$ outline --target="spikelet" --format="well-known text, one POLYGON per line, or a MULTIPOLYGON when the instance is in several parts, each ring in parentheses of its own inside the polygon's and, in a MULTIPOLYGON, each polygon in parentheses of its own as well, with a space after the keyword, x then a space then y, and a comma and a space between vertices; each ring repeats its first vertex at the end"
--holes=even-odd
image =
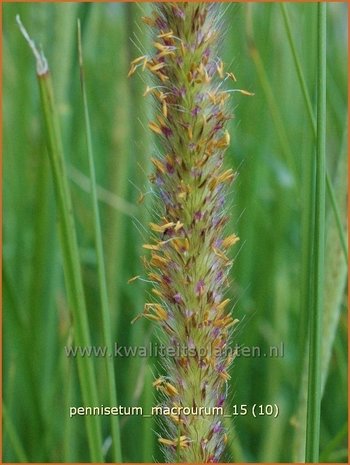
MULTIPOLYGON (((150 224, 151 242, 144 245, 150 255, 146 263, 148 275, 154 284, 154 293, 162 304, 146 304, 142 316, 152 320, 163 329, 168 346, 192 347, 191 355, 168 358, 165 362, 166 373, 153 384, 162 395, 163 405, 189 407, 222 407, 225 401, 230 357, 215 349, 223 349, 228 345, 233 326, 238 320, 232 318, 227 309, 230 300, 223 297, 229 285, 228 276, 232 262, 228 256, 228 249, 240 239, 233 233, 225 237, 224 228, 228 220, 225 211, 225 196, 227 188, 235 177, 235 172, 223 168, 224 153, 231 141, 225 126, 230 117, 227 105, 229 94, 220 83, 229 77, 236 79, 232 73, 225 73, 223 62, 217 56, 217 43, 220 32, 219 18, 220 6, 214 3, 163 3, 157 4, 151 17, 142 18, 151 29, 154 40, 152 54, 133 60, 129 75, 140 67, 153 74, 154 87, 147 87, 144 95, 154 97, 159 112, 157 117, 149 123, 149 128, 161 140, 164 156, 152 159, 155 171, 151 178, 159 197, 160 221, 150 224), (198 357, 204 351, 208 352, 206 357, 198 357)), ((226 436, 220 416, 185 416, 181 414, 165 418, 165 434, 159 440, 169 462, 177 461, 206 463, 219 461, 225 446, 226 436)))

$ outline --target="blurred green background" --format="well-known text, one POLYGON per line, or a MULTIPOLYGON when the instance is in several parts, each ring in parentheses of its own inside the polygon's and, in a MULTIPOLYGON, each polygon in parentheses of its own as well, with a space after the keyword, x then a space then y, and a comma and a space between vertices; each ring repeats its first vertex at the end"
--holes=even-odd
MULTIPOLYGON (((140 258, 148 221, 152 216, 152 195, 146 195, 144 204, 136 202, 141 192, 150 193, 147 176, 151 172, 150 159, 156 146, 146 125, 153 111, 151 101, 142 97, 147 81, 146 74, 127 79, 130 60, 151 50, 151 37, 139 19, 152 8, 150 4, 89 3, 4 3, 3 10, 3 324, 4 461, 57 462, 90 461, 84 417, 69 418, 68 406, 82 404, 75 360, 67 357, 63 347, 72 344, 72 325, 63 279, 61 254, 57 232, 56 209, 33 58, 14 21, 17 13, 37 43, 42 45, 51 69, 61 122, 66 161, 69 173, 93 345, 103 344, 89 190, 88 167, 79 76, 76 30, 77 17, 81 19, 87 91, 90 111, 110 303, 112 340, 122 345, 140 345, 156 339, 151 322, 129 323, 141 310, 151 287, 140 280, 128 286, 129 277, 144 274, 140 258)), ((230 123, 231 145, 226 155, 227 165, 240 173, 230 194, 231 228, 241 239, 234 262, 230 295, 235 303, 233 314, 242 321, 233 344, 261 347, 262 353, 283 343, 284 357, 239 357, 232 366, 228 404, 278 404, 280 411, 278 418, 241 416, 228 423, 229 437, 226 461, 303 461, 305 435, 307 322, 310 306, 309 293, 311 242, 314 137, 290 45, 295 45, 313 107, 316 95, 316 3, 286 4, 291 28, 291 42, 288 38, 280 3, 223 4, 223 5, 225 34, 220 48, 227 70, 234 73, 238 81, 227 85, 254 92, 254 98, 233 93, 231 103, 235 117, 230 123)), ((327 199, 325 287, 325 321, 322 348, 324 390, 321 417, 321 460, 327 462, 347 462, 347 333, 345 284, 347 270, 335 218, 327 199)), ((347 4, 329 3, 327 11, 327 165, 344 230, 346 226, 347 82, 347 4)), ((121 405, 141 405, 147 410, 156 402, 151 380, 162 369, 155 358, 115 358, 118 401, 121 405)), ((123 462, 162 461, 153 430, 159 431, 159 426, 153 418, 120 417, 123 462)), ((108 406, 108 389, 103 358, 93 357, 100 403, 108 406)), ((111 461, 110 418, 101 416, 105 461, 111 461)))

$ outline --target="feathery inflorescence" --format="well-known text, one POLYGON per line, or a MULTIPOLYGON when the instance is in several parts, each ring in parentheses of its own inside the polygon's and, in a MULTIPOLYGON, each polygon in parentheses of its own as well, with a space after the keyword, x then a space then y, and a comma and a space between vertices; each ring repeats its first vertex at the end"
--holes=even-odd
POLYGON ((153 94, 158 112, 157 119, 149 123, 149 128, 158 135, 163 154, 152 159, 156 171, 151 177, 158 200, 159 221, 150 224, 153 239, 143 247, 150 250, 150 258, 144 260, 148 275, 154 284, 153 292, 157 301, 146 304, 142 316, 157 322, 160 326, 168 347, 181 348, 180 353, 166 359, 164 365, 166 373, 153 384, 162 394, 162 406, 173 407, 173 414, 166 416, 164 434, 158 439, 165 451, 168 461, 197 462, 217 462, 222 455, 226 439, 219 408, 223 407, 226 396, 226 384, 229 378, 228 369, 232 359, 225 350, 228 346, 230 333, 237 321, 226 311, 230 300, 223 297, 229 286, 228 277, 232 262, 227 255, 227 250, 239 240, 235 233, 225 237, 224 229, 228 219, 225 208, 227 187, 235 177, 233 170, 223 168, 224 153, 231 140, 225 126, 230 117, 227 105, 229 94, 220 85, 227 78, 235 79, 232 73, 224 73, 223 63, 217 56, 218 41, 221 33, 220 6, 214 3, 164 3, 155 6, 152 16, 142 18, 151 29, 154 40, 154 53, 137 58, 131 63, 130 76, 139 68, 150 70, 154 78, 154 87, 147 87, 145 94, 153 94), (194 412, 197 407, 206 407, 206 413, 185 415, 180 407, 190 407, 194 412))

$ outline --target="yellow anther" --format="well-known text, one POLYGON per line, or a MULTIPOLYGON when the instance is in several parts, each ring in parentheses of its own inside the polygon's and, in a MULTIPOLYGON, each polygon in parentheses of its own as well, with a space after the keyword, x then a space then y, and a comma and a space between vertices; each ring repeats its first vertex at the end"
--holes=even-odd
POLYGON ((167 105, 165 99, 163 101, 162 107, 162 111, 165 118, 167 118, 167 105))
POLYGON ((145 304, 144 309, 143 316, 149 319, 156 321, 166 321, 168 316, 166 311, 161 305, 157 304, 145 304), (154 313, 150 313, 149 310, 153 310, 154 313))
POLYGON ((156 255, 154 254, 150 262, 152 266, 157 267, 164 267, 168 262, 166 259, 158 255, 156 255))
POLYGON ((191 126, 188 126, 188 135, 190 140, 192 140, 193 136, 193 131, 191 126))
POLYGON ((159 297, 163 297, 162 293, 157 289, 153 288, 152 291, 152 293, 159 297))
POLYGON ((164 174, 166 171, 163 164, 160 160, 153 158, 151 158, 151 161, 156 168, 162 173, 164 174))
POLYGON ((154 224, 155 223, 150 223, 150 226, 153 231, 162 233, 166 230, 175 226, 175 230, 177 230, 176 227, 178 225, 172 222, 170 222, 162 225, 154 224))
POLYGON ((152 27, 155 25, 155 19, 150 17, 144 16, 140 18, 142 19, 141 20, 146 24, 152 27))
POLYGON ((226 76, 229 78, 231 78, 235 83, 237 80, 235 76, 232 72, 226 72, 226 76))
POLYGON ((235 174, 234 173, 232 169, 228 169, 217 178, 218 183, 221 182, 227 182, 231 181, 234 177, 235 174))
POLYGON ((160 72, 156 72, 156 74, 161 81, 164 82, 170 79, 169 78, 167 75, 166 75, 160 72))
POLYGON ((141 192, 137 200, 137 203, 140 204, 144 201, 145 195, 145 194, 141 192))
MULTIPOLYGON (((155 48, 161 52, 172 53, 173 53, 171 48, 169 46, 162 44, 158 42, 154 42, 153 44, 155 48)), ((159 57, 160 55, 158 54, 157 56, 159 57)))
POLYGON ((146 67, 148 62, 148 58, 145 56, 142 67, 142 71, 144 71, 146 67))
POLYGON ((175 229, 176 232, 182 228, 183 228, 183 223, 182 223, 179 221, 177 221, 177 222, 174 229, 175 229))
POLYGON ((174 239, 172 242, 173 245, 176 251, 181 254, 181 253, 186 252, 189 250, 189 242, 187 238, 182 239, 182 238, 180 239, 174 239))
POLYGON ((229 380, 232 377, 225 371, 221 372, 220 372, 219 376, 225 381, 229 380))
POLYGON ((143 248, 149 250, 157 251, 159 250, 159 246, 155 245, 146 244, 142 245, 143 248))
POLYGON ((156 281, 161 282, 161 276, 155 273, 151 272, 148 275, 148 276, 152 281, 156 281))
POLYGON ((224 148, 229 146, 230 142, 230 136, 228 132, 229 131, 225 131, 225 132, 222 138, 219 139, 216 143, 216 147, 219 148, 224 148))
POLYGON ((226 145, 228 146, 230 143, 230 135, 228 131, 226 129, 225 133, 224 138, 225 136, 226 145))
POLYGON ((143 94, 144 97, 148 95, 149 93, 153 92, 154 89, 148 86, 147 86, 144 93, 143 94))
POLYGON ((157 58, 161 58, 165 56, 175 56, 175 53, 173 51, 169 50, 163 50, 163 51, 158 53, 157 56, 157 58))
POLYGON ((217 307, 217 310, 221 311, 222 310, 225 308, 230 301, 230 299, 226 299, 220 303, 217 307))
POLYGON ((184 57, 186 53, 186 49, 184 44, 182 40, 181 42, 181 48, 182 54, 184 57))
POLYGON ((224 65, 222 61, 223 60, 219 60, 219 64, 218 62, 216 68, 218 73, 220 77, 220 78, 224 78, 224 65))
POLYGON ((131 65, 130 69, 127 76, 130 77, 134 74, 137 68, 135 67, 137 66, 131 65))
POLYGON ((149 122, 148 126, 151 130, 157 134, 162 135, 162 133, 161 129, 157 124, 153 122, 149 122))
POLYGON ((223 240, 222 245, 225 248, 227 248, 233 245, 237 242, 239 241, 239 237, 234 234, 231 235, 227 237, 223 240))
POLYGON ((212 247, 212 249, 215 254, 216 255, 220 258, 225 262, 228 264, 229 262, 230 264, 230 262, 229 258, 224 255, 221 251, 214 247, 212 247))
POLYGON ((158 71, 166 66, 167 65, 163 62, 159 63, 158 63, 154 65, 152 65, 148 63, 147 66, 151 72, 153 72, 158 71))
POLYGON ((167 394, 171 396, 175 396, 179 394, 177 390, 173 385, 168 382, 166 382, 164 386, 164 389, 167 394))
POLYGON ((208 84, 209 83, 211 82, 211 79, 208 74, 206 69, 205 68, 204 75, 204 82, 208 84))
POLYGON ((172 447, 177 445, 177 443, 172 440, 167 439, 163 438, 159 438, 158 441, 160 443, 166 446, 168 446, 172 447))
POLYGON ((165 382, 165 379, 162 377, 158 378, 152 383, 152 386, 156 388, 156 389, 165 382))
POLYGON ((241 94, 249 96, 253 96, 256 94, 247 91, 245 90, 240 89, 238 90, 241 94))
POLYGON ((143 56, 141 56, 135 59, 131 62, 131 65, 136 65, 136 64, 141 62, 142 61, 146 58, 148 58, 145 55, 143 56))
POLYGON ((173 31, 171 30, 168 32, 166 32, 161 34, 156 37, 158 38, 170 38, 174 37, 173 35, 173 31))
POLYGON ((181 436, 178 438, 176 438, 173 440, 162 438, 158 438, 158 442, 166 446, 172 447, 176 447, 185 448, 189 446, 190 440, 185 436, 181 436))
POLYGON ((175 415, 170 414, 169 417, 173 422, 177 424, 181 423, 185 423, 184 422, 182 419, 181 420, 179 415, 175 416, 177 415, 175 415))

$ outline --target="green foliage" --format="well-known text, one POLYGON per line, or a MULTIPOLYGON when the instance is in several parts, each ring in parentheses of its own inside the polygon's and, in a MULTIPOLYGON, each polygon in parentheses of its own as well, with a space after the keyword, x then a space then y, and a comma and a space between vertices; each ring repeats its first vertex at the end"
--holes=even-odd
MULTIPOLYGON (((89 108, 94 161, 110 315, 111 338, 121 345, 144 345, 157 339, 148 321, 130 322, 142 309, 151 285, 138 281, 128 285, 128 278, 144 273, 140 259, 146 226, 152 214, 152 197, 146 175, 151 173, 150 160, 156 150, 147 126, 153 107, 142 96, 146 75, 127 80, 130 60, 151 49, 149 33, 139 19, 148 13, 149 5, 97 3, 10 3, 3 5, 3 145, 4 241, 3 245, 4 439, 4 461, 90 461, 84 416, 69 417, 69 407, 83 404, 76 359, 67 357, 64 347, 73 344, 74 312, 69 306, 63 275, 63 257, 57 231, 57 204, 47 150, 47 142, 32 54, 14 24, 17 13, 38 44, 42 44, 51 69, 72 196, 73 209, 92 345, 105 345, 98 270, 102 256, 96 252, 96 221, 91 202, 85 123, 80 85, 76 30, 77 18, 81 20, 86 92, 89 108), (144 204, 138 204, 139 191, 146 192, 144 204)), ((234 118, 230 123, 231 145, 227 152, 226 166, 240 173, 230 192, 232 223, 228 228, 242 239, 231 273, 234 284, 226 295, 236 302, 232 317, 242 320, 233 344, 258 347, 266 354, 271 346, 284 346, 284 357, 237 357, 231 370, 228 405, 278 404, 280 412, 276 419, 265 416, 253 418, 251 414, 226 420, 231 429, 227 446, 227 458, 246 461, 304 461, 307 389, 308 320, 312 307, 310 278, 315 250, 313 241, 316 144, 310 109, 316 122, 317 82, 317 5, 310 3, 286 5, 288 23, 279 4, 229 4, 224 13, 226 28, 220 52, 228 71, 232 71, 238 80, 230 86, 254 92, 254 98, 233 93, 234 118)), ((342 175, 346 167, 347 68, 346 64, 347 6, 344 2, 327 4, 327 50, 326 167, 335 197, 326 196, 324 287, 324 329, 322 335, 322 400, 320 438, 321 460, 346 462, 346 404, 347 392, 345 278, 344 250, 346 181, 342 175)), ((156 404, 151 382, 159 367, 157 358, 113 358, 118 404, 147 407, 156 404)), ((152 429, 158 429, 155 418, 119 417, 123 461, 162 460, 152 429)), ((110 390, 104 358, 92 356, 86 364, 94 368, 99 405, 110 403, 110 390)), ((105 461, 112 461, 111 417, 100 417, 105 461)))

